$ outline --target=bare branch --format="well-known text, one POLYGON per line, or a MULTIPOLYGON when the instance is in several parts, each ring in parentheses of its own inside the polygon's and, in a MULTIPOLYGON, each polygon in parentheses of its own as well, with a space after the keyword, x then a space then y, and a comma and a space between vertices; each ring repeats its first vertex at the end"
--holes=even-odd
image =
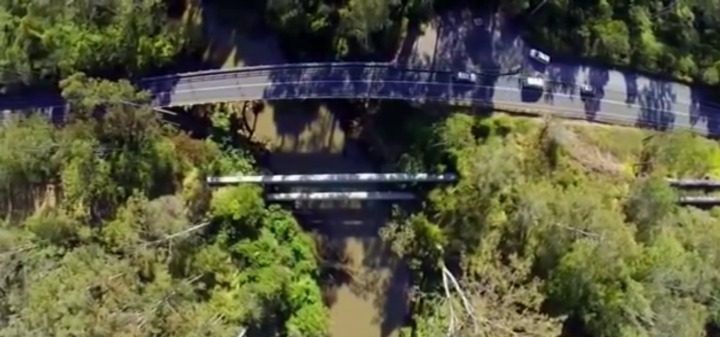
POLYGON ((475 314, 469 301, 465 295, 459 284, 455 278, 450 271, 446 268, 444 264, 441 265, 443 273, 447 275, 447 276, 451 281, 456 290, 460 296, 462 302, 464 307, 468 314, 473 320, 474 329, 476 334, 478 330, 477 323, 478 319, 475 314))
POLYGON ((184 230, 167 236, 161 239, 160 239, 153 241, 147 242, 146 241, 145 246, 153 245, 165 242, 173 239, 179 236, 181 236, 197 230, 205 227, 209 225, 211 223, 209 222, 205 222, 200 224, 199 224, 184 230))

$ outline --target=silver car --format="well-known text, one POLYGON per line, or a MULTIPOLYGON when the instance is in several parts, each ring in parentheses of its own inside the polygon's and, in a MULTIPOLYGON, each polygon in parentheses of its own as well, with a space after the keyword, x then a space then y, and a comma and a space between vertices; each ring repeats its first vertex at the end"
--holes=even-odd
POLYGON ((524 78, 522 82, 522 86, 523 88, 544 89, 545 85, 545 79, 539 76, 529 76, 525 78, 524 78))
POLYGON ((595 95, 595 91, 594 90, 589 84, 585 83, 580 86, 580 94, 582 98, 591 97, 592 97, 595 95))
POLYGON ((462 72, 458 72, 453 75, 453 80, 458 82, 473 83, 477 83, 478 78, 477 74, 470 72, 466 72, 460 71, 462 72))
POLYGON ((545 64, 549 64, 551 60, 550 56, 536 49, 530 49, 529 54, 530 58, 531 58, 541 63, 545 64))

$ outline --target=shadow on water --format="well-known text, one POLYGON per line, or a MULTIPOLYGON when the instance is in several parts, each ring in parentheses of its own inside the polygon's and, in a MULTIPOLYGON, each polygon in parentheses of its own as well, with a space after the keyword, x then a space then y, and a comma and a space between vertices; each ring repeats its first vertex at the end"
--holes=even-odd
MULTIPOLYGON (((368 302, 377 311, 370 320, 373 326, 365 329, 378 329, 378 332, 365 331, 365 335, 385 337, 389 336, 408 321, 408 272, 406 266, 392 255, 385 243, 378 238, 378 231, 387 221, 390 216, 390 205, 386 202, 364 202, 356 204, 354 208, 342 208, 338 205, 322 208, 307 206, 302 209, 296 209, 295 213, 299 220, 306 228, 316 232, 323 267, 321 275, 324 285, 323 295, 327 305, 332 307, 338 303, 341 288, 346 287, 357 298, 353 301, 368 302), (357 247, 358 241, 362 248, 357 247)), ((347 297, 343 306, 343 311, 363 310, 361 305, 351 303, 348 307, 347 297)), ((346 312, 341 316, 349 319, 358 319, 368 313, 358 312, 346 312)), ((333 322, 339 324, 345 324, 349 322, 333 322)))
MULTIPOLYGON (((390 336, 405 323, 407 310, 405 290, 407 282, 402 262, 394 259, 378 236, 378 230, 387 223, 390 216, 390 205, 386 202, 314 202, 289 204, 301 225, 316 234, 321 259, 324 299, 331 309, 334 336, 346 336, 348 327, 358 336, 390 336)), ((306 138, 309 128, 318 133, 316 143, 313 135, 305 148, 279 146, 270 156, 268 164, 270 171, 279 174, 304 173, 338 173, 375 172, 379 169, 372 159, 366 146, 352 135, 352 127, 360 111, 366 107, 360 102, 331 102, 318 100, 313 102, 281 101, 266 103, 274 111, 272 115, 261 115, 261 118, 270 119, 274 127, 269 131, 277 133, 276 138, 306 138), (333 122, 326 127, 313 129, 322 115, 315 112, 320 107, 326 110, 333 122), (342 144, 340 150, 329 143, 333 133, 343 133, 342 144)), ((276 74, 285 79, 292 77, 321 76, 342 80, 347 75, 345 71, 329 69, 320 69, 312 73, 287 71, 276 74)), ((322 85, 318 86, 287 88, 281 86, 273 90, 273 95, 285 95, 287 90, 334 90, 322 85)), ((276 187, 272 191, 318 191, 318 187, 276 187)), ((379 186, 349 186, 369 191, 378 190, 379 186)), ((327 186, 322 191, 338 190, 327 186)))
POLYGON ((367 252, 363 261, 363 265, 376 269, 386 266, 390 266, 391 268, 389 277, 380 277, 376 274, 364 274, 364 280, 360 283, 365 286, 364 292, 378 291, 379 289, 386 296, 375 296, 374 304, 380 311, 380 324, 381 336, 385 337, 400 327, 403 322, 407 322, 409 318, 408 314, 409 306, 409 290, 407 286, 409 283, 409 271, 406 265, 396 259, 386 244, 380 240, 376 240, 366 247, 367 252))
POLYGON ((281 135, 290 135, 297 136, 311 124, 315 120, 318 118, 319 103, 315 101, 302 102, 300 103, 293 101, 279 101, 270 103, 274 109, 274 125, 276 126, 277 132, 281 135))

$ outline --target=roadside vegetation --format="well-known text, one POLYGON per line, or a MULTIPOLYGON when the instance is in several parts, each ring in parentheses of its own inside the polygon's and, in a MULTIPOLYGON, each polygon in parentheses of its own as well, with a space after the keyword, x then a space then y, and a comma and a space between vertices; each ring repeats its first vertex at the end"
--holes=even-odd
POLYGON ((21 0, 17 1, 0 1, 0 83, 16 85, 51 84, 78 71, 107 76, 124 77, 136 75, 153 67, 166 64, 185 48, 189 33, 177 20, 170 20, 165 2, 156 0, 62 1, 43 1, 21 0))
MULTIPOLYGON (((287 210, 264 203, 261 190, 248 186, 211 189, 204 182, 208 175, 257 171, 248 139, 240 139, 237 112, 226 105, 203 106, 210 124, 196 139, 163 120, 148 106, 149 98, 126 80, 112 81, 103 78, 133 78, 187 56, 194 42, 193 32, 170 13, 176 8, 197 8, 198 1, 127 0, 71 1, 0 0, 0 85, 7 87, 58 86, 70 104, 64 125, 54 124, 35 113, 17 114, 0 126, 0 336, 183 336, 310 337, 326 336, 330 322, 318 280, 322 273, 315 243, 287 210)), ((394 222, 379 233, 412 269, 412 322, 402 333, 406 337, 469 336, 717 337, 720 325, 720 211, 677 206, 677 193, 663 181, 668 177, 720 179, 720 149, 717 142, 686 133, 662 133, 504 116, 480 117, 457 113, 447 118, 431 118, 396 102, 393 117, 414 116, 412 121, 388 121, 388 112, 367 113, 357 120, 377 120, 362 130, 378 155, 401 171, 459 172, 459 184, 430 191, 426 203, 418 211, 398 210, 394 222)), ((207 0, 232 21, 235 10, 258 14, 266 27, 279 35, 292 59, 375 58, 392 54, 404 30, 456 5, 496 8, 520 23, 528 39, 554 55, 576 56, 713 85, 720 83, 720 3, 713 0, 498 1, 489 3, 429 0, 207 0)))
POLYGON ((0 336, 237 336, 246 330, 246 336, 326 336, 329 315, 321 299, 314 241, 301 228, 289 212, 264 204, 260 190, 253 187, 229 187, 211 190, 204 183, 205 175, 253 171, 253 163, 248 155, 209 140, 196 140, 159 121, 155 111, 145 108, 148 98, 126 82, 107 82, 79 74, 62 81, 63 93, 70 101, 69 122, 60 129, 41 117, 14 118, 0 129, 0 321, 0 336))
POLYGON ((507 11, 515 14, 517 19, 523 24, 530 39, 549 51, 561 56, 590 58, 612 65, 623 66, 689 81, 697 81, 716 86, 720 81, 720 3, 716 1, 692 0, 662 1, 656 0, 631 2, 620 0, 613 0, 589 2, 569 2, 561 0, 552 0, 538 2, 521 0, 503 3, 507 11))
POLYGON ((655 74, 712 85, 720 83, 720 3, 712 0, 676 0, 670 1, 652 0, 631 2, 618 0, 568 2, 563 0, 530 1, 526 0, 475 2, 471 1, 405 0, 356 0, 342 1, 316 0, 295 0, 277 1, 255 0, 239 6, 228 0, 213 0, 214 4, 221 7, 260 13, 268 23, 285 41, 286 49, 303 57, 325 58, 344 57, 386 57, 392 53, 404 31, 410 26, 424 23, 446 10, 456 8, 475 8, 485 12, 497 11, 502 13, 516 25, 529 41, 555 56, 571 58, 578 63, 577 56, 613 66, 627 67, 655 74), (315 48, 308 50, 300 42, 313 41, 315 48))
MULTIPOLYGON (((205 5, 216 7, 226 24, 242 27, 250 35, 253 30, 236 19, 251 16, 259 19, 263 30, 271 30, 282 39, 285 52, 292 58, 317 61, 348 57, 385 59, 394 53, 402 36, 410 27, 419 25, 450 8, 476 8, 484 12, 499 11, 516 24, 530 41, 556 56, 581 57, 601 62, 713 85, 720 83, 720 14, 718 1, 682 0, 669 1, 651 0, 630 3, 618 0, 594 2, 568 2, 560 0, 534 1, 524 0, 483 2, 420 0, 356 0, 340 1, 318 0, 249 1, 209 0, 205 5), (308 42, 314 48, 306 48, 308 42)), ((39 83, 51 84, 78 71, 96 75, 115 77, 135 76, 192 55, 203 42, 198 39, 198 30, 186 16, 201 17, 202 5, 195 1, 126 0, 94 1, 24 1, 0 1, 0 83, 35 85, 39 83)))
POLYGON ((424 136, 414 140, 418 147, 401 161, 412 168, 431 170, 441 162, 454 166, 462 178, 457 185, 432 191, 423 210, 410 214, 399 213, 395 224, 383 229, 381 235, 392 244, 393 250, 407 260, 413 274, 413 324, 403 332, 406 337, 444 336, 450 330, 457 336, 714 336, 720 323, 720 249, 716 243, 720 234, 720 213, 675 205, 678 194, 665 183, 664 177, 720 177, 720 149, 715 142, 685 133, 652 133, 638 130, 496 116, 487 118, 456 114, 421 131, 414 127, 398 137, 424 136))

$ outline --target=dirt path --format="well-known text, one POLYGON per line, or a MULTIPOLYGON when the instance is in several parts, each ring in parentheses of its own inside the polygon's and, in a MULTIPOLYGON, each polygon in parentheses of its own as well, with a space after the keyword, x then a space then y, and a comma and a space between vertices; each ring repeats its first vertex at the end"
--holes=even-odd
MULTIPOLYGON (((353 278, 341 280, 334 285, 326 285, 327 297, 330 303, 331 325, 331 337, 396 337, 407 312, 407 298, 405 288, 408 282, 407 275, 404 265, 395 261, 377 234, 379 228, 387 223, 391 208, 386 204, 378 204, 346 205, 342 208, 314 209, 299 218, 306 227, 315 229, 328 238, 329 244, 346 257, 345 268, 352 271, 353 278)), ((374 171, 373 167, 359 144, 342 129, 337 112, 333 112, 326 106, 310 106, 297 102, 292 102, 268 106, 258 115, 254 138, 265 142, 272 151, 269 161, 270 169, 275 173, 313 173, 374 171)))

